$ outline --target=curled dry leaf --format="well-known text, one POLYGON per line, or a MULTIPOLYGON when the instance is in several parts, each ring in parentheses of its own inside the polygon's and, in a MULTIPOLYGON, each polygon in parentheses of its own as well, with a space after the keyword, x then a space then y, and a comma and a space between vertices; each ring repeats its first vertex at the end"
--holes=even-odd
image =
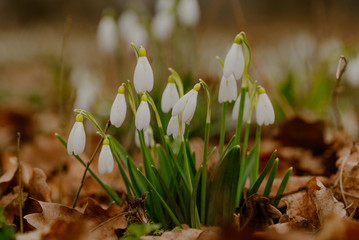
MULTIPOLYGON (((19 216, 19 186, 13 187, 13 191, 2 197, 0 201, 0 206, 4 208, 4 214, 5 220, 9 223, 13 223, 14 218, 15 216, 19 216)), ((25 191, 22 196, 22 205, 23 207, 28 194, 25 191)))
POLYGON ((29 194, 31 197, 41 201, 50 202, 51 202, 51 189, 47 183, 46 180, 46 176, 44 172, 40 169, 38 168, 34 168, 33 171, 32 177, 30 181, 29 188, 29 194))
POLYGON ((338 159, 337 163, 338 171, 336 176, 336 180, 334 185, 335 187, 335 192, 337 197, 343 200, 346 205, 350 206, 349 211, 352 212, 359 204, 359 153, 356 147, 353 146, 348 155, 347 151, 342 157, 338 159))

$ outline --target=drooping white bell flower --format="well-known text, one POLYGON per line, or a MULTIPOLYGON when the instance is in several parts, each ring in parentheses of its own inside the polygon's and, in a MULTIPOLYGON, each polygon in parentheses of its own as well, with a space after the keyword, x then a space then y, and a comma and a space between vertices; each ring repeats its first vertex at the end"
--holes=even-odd
POLYGON ((124 91, 125 92, 124 86, 120 86, 118 90, 118 93, 115 99, 111 108, 110 117, 111 124, 115 126, 116 127, 120 127, 124 121, 126 115, 127 107, 125 97, 124 91))
POLYGON ((150 121, 150 112, 148 104, 146 95, 143 95, 141 99, 141 102, 137 110, 135 120, 135 125, 137 130, 145 130, 149 127, 150 121))
POLYGON ((275 119, 275 116, 273 107, 271 102, 263 87, 260 87, 258 91, 259 95, 258 100, 256 107, 256 120, 258 125, 266 125, 273 124, 275 119))
POLYGON ((193 88, 192 90, 191 90, 177 101, 172 110, 172 116, 175 116, 179 114, 182 114, 182 121, 185 123, 189 124, 193 117, 194 113, 196 109, 197 100, 198 92, 200 89, 200 83, 197 83, 193 88))
POLYGON ((72 154, 77 155, 81 154, 84 150, 86 142, 86 136, 83 123, 83 116, 79 113, 76 117, 76 121, 73 126, 69 136, 67 146, 67 150, 68 154, 72 154))
POLYGON ((235 38, 234 42, 231 47, 227 54, 224 62, 223 73, 224 77, 229 77, 232 73, 237 81, 238 80, 242 77, 244 69, 244 57, 242 47, 240 44, 240 38, 239 33, 235 38))
MULTIPOLYGON (((179 125, 179 117, 177 114, 176 116, 172 116, 168 124, 167 129, 167 134, 168 136, 172 135, 174 137, 172 138, 177 138, 181 133, 179 125)), ((185 128, 185 124, 186 123, 182 122, 181 127, 182 131, 182 135, 184 134, 185 128)))
POLYGON ((113 156, 109 145, 109 141, 106 137, 103 141, 102 149, 101 150, 98 161, 98 169, 100 174, 102 175, 107 172, 110 173, 112 172, 114 165, 113 156))
POLYGON ((222 103, 226 101, 231 102, 236 100, 237 96, 237 84, 233 74, 226 78, 223 76, 221 80, 220 85, 219 91, 218 98, 219 103, 222 103))
MULTIPOLYGON (((243 114, 243 122, 247 122, 248 118, 249 111, 250 107, 250 101, 248 92, 246 92, 245 97, 244 107, 243 114)), ((232 113, 232 118, 233 120, 237 120, 238 118, 240 103, 241 95, 240 93, 235 103, 232 113)))
POLYGON ((110 53, 114 51, 115 51, 117 45, 118 39, 118 32, 117 25, 115 21, 111 15, 104 15, 100 21, 97 31, 97 40, 99 48, 105 53, 110 53))
POLYGON ((173 75, 171 75, 168 79, 168 83, 162 95, 161 104, 162 111, 165 113, 168 113, 173 107, 179 99, 179 95, 178 92, 173 75))
POLYGON ((175 20, 174 15, 169 12, 157 12, 152 21, 151 27, 153 35, 155 36, 157 40, 163 41, 167 40, 170 36, 173 30, 174 24, 175 24, 175 20))
POLYGON ((356 58, 349 61, 348 65, 346 69, 346 76, 349 82, 352 86, 359 86, 359 54, 356 58))
POLYGON ((154 78, 152 69, 146 56, 146 51, 141 45, 138 52, 139 56, 137 62, 134 73, 134 86, 137 93, 139 93, 142 91, 146 91, 150 92, 153 88, 154 78))
POLYGON ((190 27, 194 27, 198 24, 200 17, 200 8, 199 4, 197 0, 180 0, 180 1, 178 5, 178 14, 179 20, 182 25, 190 27))
MULTIPOLYGON (((150 126, 145 130, 144 131, 144 138, 146 146, 151 147, 153 147, 155 145, 155 141, 153 135, 153 131, 151 126, 150 126)), ((135 131, 135 142, 136 146, 140 148, 141 147, 139 138, 138 131, 135 131)))

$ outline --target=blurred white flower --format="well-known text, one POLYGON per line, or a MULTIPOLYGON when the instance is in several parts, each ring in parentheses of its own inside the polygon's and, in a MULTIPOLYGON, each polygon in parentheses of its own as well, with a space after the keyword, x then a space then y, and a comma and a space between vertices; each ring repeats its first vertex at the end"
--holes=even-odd
POLYGON ((178 15, 180 23, 185 26, 191 27, 195 27, 198 23, 200 19, 200 8, 199 4, 197 0, 180 0, 178 4, 178 15))
POLYGON ((235 41, 232 45, 226 56, 224 63, 223 72, 224 77, 228 78, 229 76, 233 74, 236 80, 238 80, 242 77, 244 69, 244 57, 242 47, 239 43, 238 40, 238 34, 235 39, 235 41))
POLYGON ((124 38, 124 41, 129 44, 128 45, 126 45, 130 47, 130 43, 132 42, 137 46, 141 45, 145 46, 147 42, 148 37, 147 32, 140 22, 137 15, 131 10, 127 10, 121 14, 118 20, 118 25, 120 33, 120 36, 124 38))
MULTIPOLYGON (((144 129, 144 138, 146 146, 151 147, 153 147, 155 145, 155 141, 153 135, 153 131, 150 125, 145 131, 144 129)), ((135 131, 135 142, 136 146, 140 148, 141 147, 139 138, 138 131, 135 131)))
POLYGON ((343 75, 346 76, 349 82, 352 86, 359 86, 359 55, 354 59, 349 60, 348 65, 346 69, 346 73, 343 75))
POLYGON ((156 11, 159 12, 170 12, 174 6, 175 2, 175 0, 157 0, 156 5, 156 11))
POLYGON ((110 173, 112 172, 114 165, 114 163, 112 153, 109 145, 109 141, 106 137, 103 141, 103 143, 101 151, 99 155, 98 164, 98 169, 100 174, 102 175, 107 172, 110 173))
POLYGON ((115 126, 116 127, 120 127, 124 121, 126 114, 127 108, 124 91, 125 91, 124 86, 120 86, 118 90, 118 94, 117 94, 115 99, 111 108, 110 117, 111 124, 115 126))
POLYGON ((182 121, 185 123, 189 124, 193 117, 194 113, 196 109, 198 92, 200 88, 200 83, 196 84, 192 90, 191 90, 177 101, 172 110, 172 116, 177 116, 178 114, 182 114, 182 121))
POLYGON ((137 93, 139 93, 142 91, 151 91, 153 87, 154 78, 152 69, 146 56, 146 50, 141 46, 140 45, 139 51, 139 55, 135 69, 134 74, 134 86, 137 93))
POLYGON ((233 74, 226 78, 223 76, 221 80, 220 85, 219 91, 218 98, 219 103, 222 103, 226 101, 231 102, 236 100, 237 96, 237 84, 233 74))
MULTIPOLYGON (((172 116, 168 124, 167 129, 167 134, 168 136, 173 135, 173 138, 178 138, 176 137, 180 136, 179 120, 178 119, 179 116, 177 114, 176 116, 172 116)), ((181 125, 182 131, 182 135, 183 135, 185 128, 185 124, 183 121, 181 125)))
POLYGON ((116 23, 112 16, 104 15, 100 21, 97 31, 97 41, 100 49, 105 53, 110 53, 115 51, 117 45, 118 39, 118 32, 116 23))
POLYGON ((135 125, 138 130, 145 130, 149 127, 150 121, 150 112, 148 104, 146 95, 143 95, 141 99, 141 102, 137 110, 135 120, 135 125))
MULTIPOLYGON (((243 114, 243 123, 247 122, 249 113, 250 105, 251 104, 250 101, 248 92, 246 92, 245 97, 244 107, 243 114)), ((238 118, 240 103, 241 94, 239 94, 234 106, 232 113, 232 118, 233 120, 237 120, 238 118)))
POLYGON ((174 15, 168 12, 161 11, 161 12, 156 13, 152 21, 151 29, 153 34, 158 40, 163 41, 167 40, 170 36, 173 30, 174 25, 175 21, 174 15))
POLYGON ((74 104, 74 108, 81 109, 89 111, 95 102, 97 94, 100 90, 99 81, 96 75, 90 73, 89 69, 82 67, 76 67, 71 73, 70 77, 72 86, 76 89, 76 98, 74 104))
POLYGON ((84 150, 86 142, 86 137, 83 122, 83 116, 79 113, 76 117, 76 121, 73 126, 68 139, 67 146, 67 150, 68 154, 72 154, 77 155, 81 154, 84 150))
POLYGON ((161 102, 161 106, 162 110, 164 113, 168 113, 173 107, 179 99, 179 95, 177 89, 177 88, 172 75, 171 75, 168 80, 168 84, 167 84, 165 89, 162 95, 161 102))
POLYGON ((270 100, 264 89, 264 88, 261 87, 259 90, 259 94, 258 101, 256 107, 256 120, 258 125, 266 125, 273 124, 275 119, 274 109, 270 100))

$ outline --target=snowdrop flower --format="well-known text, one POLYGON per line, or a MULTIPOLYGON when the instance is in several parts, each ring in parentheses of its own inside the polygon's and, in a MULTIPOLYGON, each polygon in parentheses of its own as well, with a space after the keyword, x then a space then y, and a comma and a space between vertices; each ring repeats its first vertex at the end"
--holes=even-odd
POLYGON ((352 86, 359 86, 359 54, 356 58, 349 61, 346 71, 346 75, 349 82, 352 86))
POLYGON ((175 2, 175 0, 157 0, 156 5, 156 11, 159 12, 167 12, 171 11, 174 6, 175 2))
MULTIPOLYGON (((243 116, 243 122, 247 122, 248 118, 249 111, 250 107, 250 101, 248 92, 246 92, 245 97, 244 107, 243 116)), ((239 109, 240 105, 241 94, 240 93, 235 103, 232 113, 232 119, 234 120, 238 120, 239 109)))
MULTIPOLYGON (((173 135, 173 138, 177 138, 181 133, 179 126, 179 119, 178 121, 179 116, 177 114, 176 116, 172 116, 168 124, 167 129, 167 134, 168 136, 173 135)), ((183 121, 181 126, 182 130, 182 137, 185 129, 185 124, 183 121)))
POLYGON ((220 85, 219 91, 218 98, 219 103, 222 103, 226 101, 231 102, 237 99, 237 86, 236 81, 233 74, 232 74, 227 78, 226 78, 223 76, 221 80, 220 85))
POLYGON ((271 102, 263 87, 260 87, 258 91, 259 95, 258 100, 256 107, 256 116, 257 124, 260 125, 266 125, 273 124, 275 119, 275 116, 273 107, 271 102))
POLYGON ((193 27, 197 25, 199 21, 200 17, 200 9, 199 4, 197 0, 180 0, 179 4, 178 5, 178 15, 180 23, 184 25, 184 26, 193 27))
POLYGON ((146 95, 143 95, 141 99, 141 102, 137 110, 135 120, 135 124, 136 128, 140 131, 142 130, 146 130, 149 126, 150 122, 150 112, 148 104, 146 95))
POLYGON ((168 113, 173 107, 179 99, 179 96, 173 75, 171 75, 168 79, 168 83, 162 95, 161 104, 162 111, 165 113, 168 113))
POLYGON ((224 62, 223 73, 224 77, 228 77, 232 74, 234 75, 235 79, 239 79, 242 77, 244 69, 244 57, 242 47, 240 43, 240 38, 239 33, 235 38, 234 42, 231 47, 227 54, 224 62))
POLYGON ((77 155, 81 154, 84 150, 86 141, 86 137, 83 122, 83 116, 79 113, 76 117, 76 121, 73 126, 68 139, 67 150, 68 154, 72 154, 77 155))
POLYGON ((139 93, 142 91, 151 91, 153 87, 154 78, 152 69, 146 56, 146 51, 141 45, 139 48, 138 54, 139 54, 136 67, 135 66, 134 77, 134 84, 136 92, 139 93))
POLYGON ((178 114, 182 114, 182 121, 185 123, 189 124, 193 117, 194 113, 196 109, 197 100, 198 92, 200 89, 200 83, 197 83, 193 88, 192 90, 191 90, 177 101, 172 110, 172 116, 177 116, 178 114))
MULTIPOLYGON (((150 125, 145 131, 144 129, 144 138, 146 146, 151 147, 153 147, 155 145, 155 141, 153 135, 153 131, 150 125)), ((135 131, 135 143, 139 148, 141 147, 139 138, 138 131, 135 131)))
POLYGON ((118 39, 118 35, 116 22, 115 21, 112 16, 108 15, 104 15, 101 20, 98 27, 97 32, 97 40, 99 47, 102 51, 106 53, 110 53, 114 51, 116 47, 118 39))
POLYGON ((124 95, 125 90, 123 85, 121 85, 118 90, 118 93, 115 99, 111 108, 110 117, 111 124, 115 126, 116 127, 120 127, 124 121, 126 115, 127 107, 125 97, 125 93, 124 95))
POLYGON ((113 169, 114 165, 114 163, 112 153, 109 145, 109 141, 107 137, 103 140, 103 143, 101 151, 99 156, 98 165, 98 169, 100 174, 102 175, 106 172, 111 173, 113 169))

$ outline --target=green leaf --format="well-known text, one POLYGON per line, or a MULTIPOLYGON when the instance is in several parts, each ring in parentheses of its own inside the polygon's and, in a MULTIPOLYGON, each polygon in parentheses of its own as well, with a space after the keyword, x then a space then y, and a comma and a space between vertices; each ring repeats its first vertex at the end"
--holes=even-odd
POLYGON ((274 162, 277 151, 276 149, 272 154, 267 163, 264 169, 258 178, 255 182, 251 189, 249 190, 248 197, 257 192, 265 177, 272 167, 273 162, 274 162))
POLYGON ((118 141, 112 136, 108 135, 108 138, 113 145, 113 147, 116 152, 122 161, 123 165, 124 164, 126 168, 127 166, 126 158, 128 157, 130 158, 130 157, 126 151, 118 141))
POLYGON ((179 97, 182 97, 184 95, 183 84, 182 80, 178 73, 172 68, 169 68, 170 73, 171 72, 175 79, 176 83, 179 93, 179 97))
POLYGON ((190 208, 191 222, 191 226, 194 228, 201 228, 200 223, 198 212, 197 203, 196 205, 197 200, 198 188, 201 176, 203 166, 201 166, 197 172, 194 180, 194 184, 193 191, 191 197, 190 208))
POLYGON ((263 195, 264 197, 268 197, 274 180, 277 170, 279 162, 279 161, 278 157, 274 162, 273 166, 269 175, 265 189, 263 195))
POLYGON ((16 236, 15 237, 15 233, 12 227, 8 225, 4 217, 4 210, 2 206, 0 206, 0 239, 7 240, 15 240, 16 236))
POLYGON ((124 236, 119 239, 124 240, 140 240, 141 237, 150 233, 156 230, 160 229, 161 225, 159 224, 153 224, 150 223, 146 224, 130 224, 124 236))
POLYGON ((147 184, 150 189, 157 197, 161 203, 162 205, 165 209, 176 226, 181 226, 180 222, 176 216, 169 207, 162 197, 156 190, 155 188, 151 183, 143 174, 143 173, 138 170, 138 172, 142 178, 147 184))
POLYGON ((241 153, 240 148, 237 144, 228 152, 220 165, 215 171, 212 176, 212 180, 209 186, 209 199, 208 206, 213 206, 208 208, 207 221, 206 223, 210 225, 219 225, 226 226, 232 222, 233 218, 233 214, 235 210, 235 200, 239 176, 239 168, 241 153))
POLYGON ((281 184, 280 185, 274 201, 273 204, 273 206, 277 207, 281 198, 282 195, 284 191, 288 181, 291 173, 292 171, 292 167, 290 167, 287 171, 285 175, 282 180, 281 184))

